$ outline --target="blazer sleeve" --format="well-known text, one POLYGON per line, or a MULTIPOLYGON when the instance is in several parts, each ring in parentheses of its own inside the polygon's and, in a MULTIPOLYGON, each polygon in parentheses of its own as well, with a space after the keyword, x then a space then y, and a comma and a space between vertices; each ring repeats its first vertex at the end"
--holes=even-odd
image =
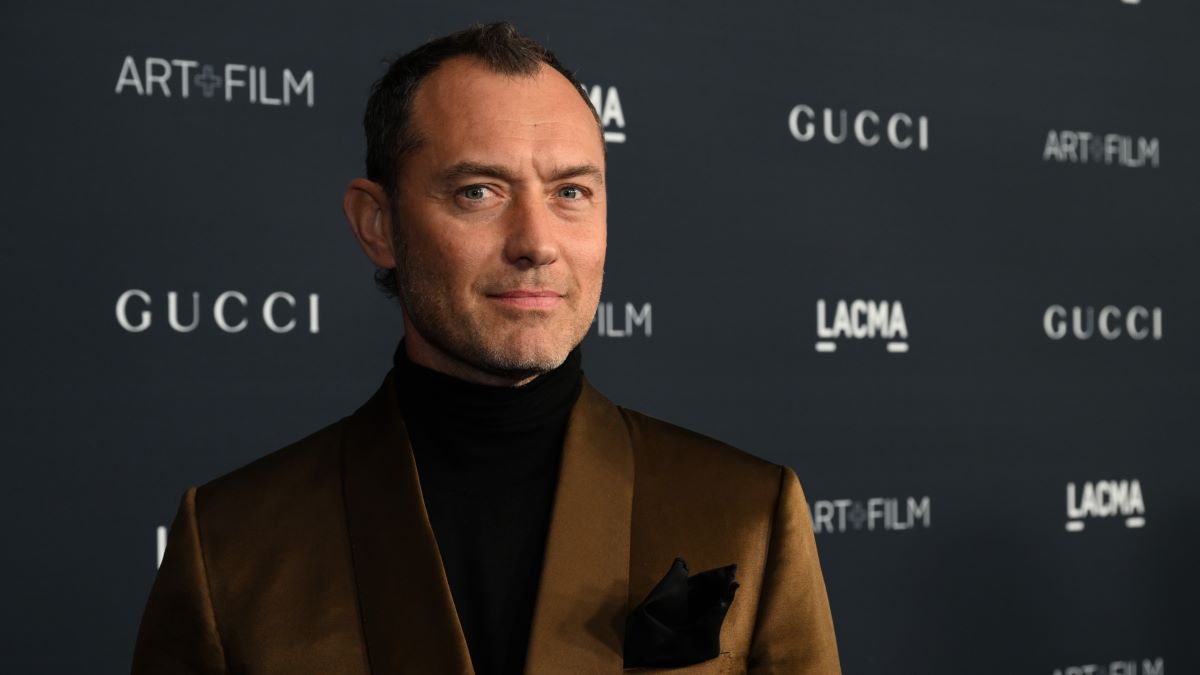
POLYGON ((196 487, 191 487, 185 493, 169 531, 166 550, 146 604, 135 647, 132 668, 132 675, 222 675, 227 672, 224 653, 214 613, 196 514, 196 487))
POLYGON ((796 675, 840 675, 840 667, 831 613, 819 561, 809 512, 799 480, 791 468, 782 466, 780 487, 771 529, 756 623, 751 642, 748 664, 751 675, 783 674, 796 675))

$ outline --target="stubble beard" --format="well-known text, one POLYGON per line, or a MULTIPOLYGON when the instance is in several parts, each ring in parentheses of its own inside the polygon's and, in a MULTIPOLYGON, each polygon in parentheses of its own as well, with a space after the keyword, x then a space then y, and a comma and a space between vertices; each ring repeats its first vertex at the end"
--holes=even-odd
POLYGON ((494 376, 515 381, 523 381, 559 367, 570 353, 585 337, 595 308, 568 328, 571 332, 553 345, 537 350, 532 354, 522 355, 500 343, 477 317, 457 315, 449 299, 440 291, 447 286, 431 265, 429 270, 413 257, 402 236, 397 236, 394 245, 397 261, 396 274, 397 292, 402 308, 414 330, 431 346, 453 361, 494 376))

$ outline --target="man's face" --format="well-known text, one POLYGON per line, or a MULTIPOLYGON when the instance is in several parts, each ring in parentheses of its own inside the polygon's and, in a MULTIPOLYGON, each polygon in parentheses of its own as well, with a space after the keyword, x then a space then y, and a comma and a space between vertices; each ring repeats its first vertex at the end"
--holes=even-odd
POLYGON ((536 75, 511 77, 493 72, 473 58, 448 59, 422 82, 412 104, 411 130, 422 142, 403 159, 394 210, 397 243, 397 278, 409 342, 466 367, 516 380, 557 367, 586 334, 599 301, 606 247, 606 203, 603 141, 587 103, 565 77, 545 65, 536 75))

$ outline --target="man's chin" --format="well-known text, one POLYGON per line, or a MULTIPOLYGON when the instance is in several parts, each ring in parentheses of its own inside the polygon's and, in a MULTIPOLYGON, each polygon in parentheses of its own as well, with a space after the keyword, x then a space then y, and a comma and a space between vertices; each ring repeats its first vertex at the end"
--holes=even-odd
POLYGON ((494 375, 509 377, 516 379, 523 379, 541 374, 556 369, 564 362, 569 351, 555 350, 496 350, 489 353, 486 364, 479 364, 482 368, 494 375))
POLYGON ((471 322, 460 332, 419 331, 424 341, 450 362, 457 362, 460 368, 467 368, 460 374, 468 379, 470 370, 512 383, 520 383, 561 366, 577 343, 570 338, 576 331, 565 331, 557 326, 516 326, 502 322, 471 322))
POLYGON ((508 339, 497 341, 485 348, 484 364, 476 364, 495 375, 529 377, 556 369, 565 361, 574 345, 564 343, 560 335, 556 340, 544 335, 512 335, 508 339))

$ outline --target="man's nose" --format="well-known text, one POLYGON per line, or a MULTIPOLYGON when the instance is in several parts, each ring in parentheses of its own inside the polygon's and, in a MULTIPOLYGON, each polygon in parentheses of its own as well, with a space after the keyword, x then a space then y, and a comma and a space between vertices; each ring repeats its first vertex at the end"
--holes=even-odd
POLYGON ((556 219, 549 206, 545 201, 532 196, 516 199, 509 211, 508 235, 505 246, 505 256, 510 263, 522 269, 527 269, 547 265, 555 261, 559 255, 555 231, 556 219))

